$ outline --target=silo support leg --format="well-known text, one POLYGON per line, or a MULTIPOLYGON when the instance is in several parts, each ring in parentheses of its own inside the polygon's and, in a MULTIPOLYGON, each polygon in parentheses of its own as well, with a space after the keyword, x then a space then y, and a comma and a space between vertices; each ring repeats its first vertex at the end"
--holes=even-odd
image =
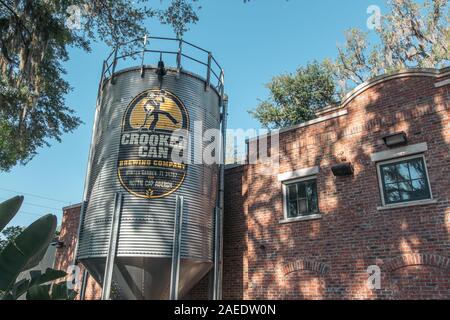
POLYGON ((216 206, 215 213, 215 237, 214 244, 215 242, 214 254, 213 285, 212 300, 222 300, 222 268, 223 260, 222 262, 223 257, 222 250, 223 245, 222 244, 222 212, 220 208, 216 206))
MULTIPOLYGON (((213 284, 213 300, 222 300, 223 286, 222 287, 223 277, 223 240, 224 208, 225 173, 226 140, 227 134, 227 119, 228 99, 224 95, 224 88, 222 85, 221 94, 222 110, 221 117, 222 121, 221 126, 221 134, 220 167, 219 185, 218 204, 215 213, 215 228, 214 261, 213 284)), ((223 69, 221 75, 223 78, 223 69)))
POLYGON ((180 261, 181 259, 181 238, 182 234, 183 214, 184 197, 180 196, 176 196, 176 205, 174 227, 173 249, 172 260, 171 272, 170 289, 170 300, 178 300, 179 286, 180 261))
POLYGON ((102 300, 110 300, 112 280, 114 267, 115 258, 117 254, 118 241, 119 235, 120 224, 123 202, 123 195, 120 193, 116 193, 115 198, 113 216, 111 226, 109 245, 104 277, 104 280, 102 294, 102 300))
POLYGON ((80 291, 80 300, 85 300, 85 298, 87 282, 89 274, 86 268, 83 273, 82 279, 82 283, 80 291))

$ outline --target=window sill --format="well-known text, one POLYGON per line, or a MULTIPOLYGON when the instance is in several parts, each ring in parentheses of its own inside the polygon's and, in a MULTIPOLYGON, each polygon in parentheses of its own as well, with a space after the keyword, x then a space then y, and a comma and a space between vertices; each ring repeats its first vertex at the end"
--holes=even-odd
POLYGON ((388 210, 400 208, 410 207, 415 206, 419 206, 432 204, 436 204, 438 201, 434 199, 429 199, 425 200, 422 200, 404 203, 395 204, 382 206, 377 208, 378 211, 388 210))
POLYGON ((315 214, 313 215, 305 216, 293 218, 289 218, 285 219, 279 221, 280 224, 287 224, 297 222, 315 220, 323 218, 321 214, 315 214))

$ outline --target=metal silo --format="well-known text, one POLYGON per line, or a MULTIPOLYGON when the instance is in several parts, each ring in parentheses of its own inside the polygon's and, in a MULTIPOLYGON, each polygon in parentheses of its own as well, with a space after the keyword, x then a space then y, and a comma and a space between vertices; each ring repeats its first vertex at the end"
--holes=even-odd
MULTIPOLYGON (((84 198, 76 254, 77 259, 103 287, 103 298, 108 299, 112 296, 118 299, 165 299, 182 297, 212 269, 214 276, 214 298, 220 298, 221 260, 221 228, 223 200, 223 166, 175 161, 169 155, 183 146, 183 137, 176 138, 173 133, 179 130, 189 130, 190 145, 184 152, 192 161, 197 155, 198 146, 205 147, 207 143, 194 137, 194 127, 202 123, 202 132, 212 129, 226 130, 226 104, 224 97, 223 71, 210 53, 183 40, 148 36, 135 42, 142 43, 142 48, 129 54, 121 55, 117 47, 104 63, 100 85, 84 193, 84 198), (205 75, 194 74, 182 68, 183 61, 191 61, 205 68, 205 75), (157 50, 150 45, 157 40, 177 43, 177 50, 157 50), (118 67, 123 60, 130 57, 139 58, 140 65, 119 70, 118 67), (160 58, 157 65, 144 65, 149 54, 160 58), (199 56, 184 53, 187 47, 198 52, 199 56), (173 67, 165 67, 168 58, 175 62, 173 67)), ((223 144, 220 153, 223 157, 223 144)))

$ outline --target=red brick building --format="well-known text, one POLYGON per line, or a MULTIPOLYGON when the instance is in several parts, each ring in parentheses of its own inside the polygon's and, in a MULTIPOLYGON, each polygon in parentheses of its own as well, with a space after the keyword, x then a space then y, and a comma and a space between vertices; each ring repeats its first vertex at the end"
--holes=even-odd
MULTIPOLYGON (((262 173, 263 165, 245 165, 228 169, 226 173, 223 298, 231 299, 450 299, 450 68, 439 70, 410 70, 373 79, 352 91, 339 107, 329 108, 320 112, 317 119, 282 131, 280 135, 280 166, 268 175, 262 173), (368 284, 369 270, 375 273, 371 279, 376 279, 379 270, 380 282, 372 289, 368 284)), ((79 209, 74 208, 64 211, 62 239, 67 245, 58 254, 57 260, 62 269, 70 259, 76 237, 79 209)), ((190 293, 190 298, 207 298, 207 277, 190 293)), ((90 283, 86 298, 98 297, 99 289, 90 283)))
MULTIPOLYGON (((56 253, 54 268, 58 270, 68 270, 69 266, 74 265, 74 253, 76 246, 78 231, 80 220, 81 204, 75 205, 63 208, 63 212, 62 225, 60 233, 59 240, 64 244, 63 247, 58 249, 56 253)), ((96 300, 101 298, 102 289, 95 281, 92 277, 88 276, 86 280, 87 281, 86 286, 85 298, 89 300, 96 300)), ((81 265, 78 275, 77 273, 80 282, 82 281, 84 269, 81 265)))

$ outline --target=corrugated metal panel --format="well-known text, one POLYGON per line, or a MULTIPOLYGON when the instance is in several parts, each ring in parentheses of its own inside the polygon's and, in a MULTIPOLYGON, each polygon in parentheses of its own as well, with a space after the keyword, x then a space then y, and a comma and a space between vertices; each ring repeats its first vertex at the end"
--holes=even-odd
MULTIPOLYGON (((132 99, 145 90, 159 88, 160 84, 154 69, 146 70, 145 77, 141 78, 140 69, 136 68, 116 75, 116 85, 107 82, 103 89, 94 144, 90 178, 87 190, 87 207, 80 235, 78 257, 82 259, 106 257, 115 192, 124 192, 124 202, 118 248, 118 257, 140 256, 145 257, 171 257, 172 247, 175 204, 176 195, 184 195, 184 221, 181 252, 182 258, 206 262, 213 262, 213 213, 216 203, 218 166, 189 165, 186 178, 181 188, 166 198, 148 200, 133 196, 123 189, 117 177, 117 160, 119 149, 122 119, 125 111, 132 99)), ((162 88, 178 96, 187 108, 190 119, 190 130, 193 131, 195 121, 204 121, 204 130, 220 127, 219 94, 213 89, 205 90, 205 82, 198 78, 187 73, 179 73, 169 72, 164 78, 162 88)))

